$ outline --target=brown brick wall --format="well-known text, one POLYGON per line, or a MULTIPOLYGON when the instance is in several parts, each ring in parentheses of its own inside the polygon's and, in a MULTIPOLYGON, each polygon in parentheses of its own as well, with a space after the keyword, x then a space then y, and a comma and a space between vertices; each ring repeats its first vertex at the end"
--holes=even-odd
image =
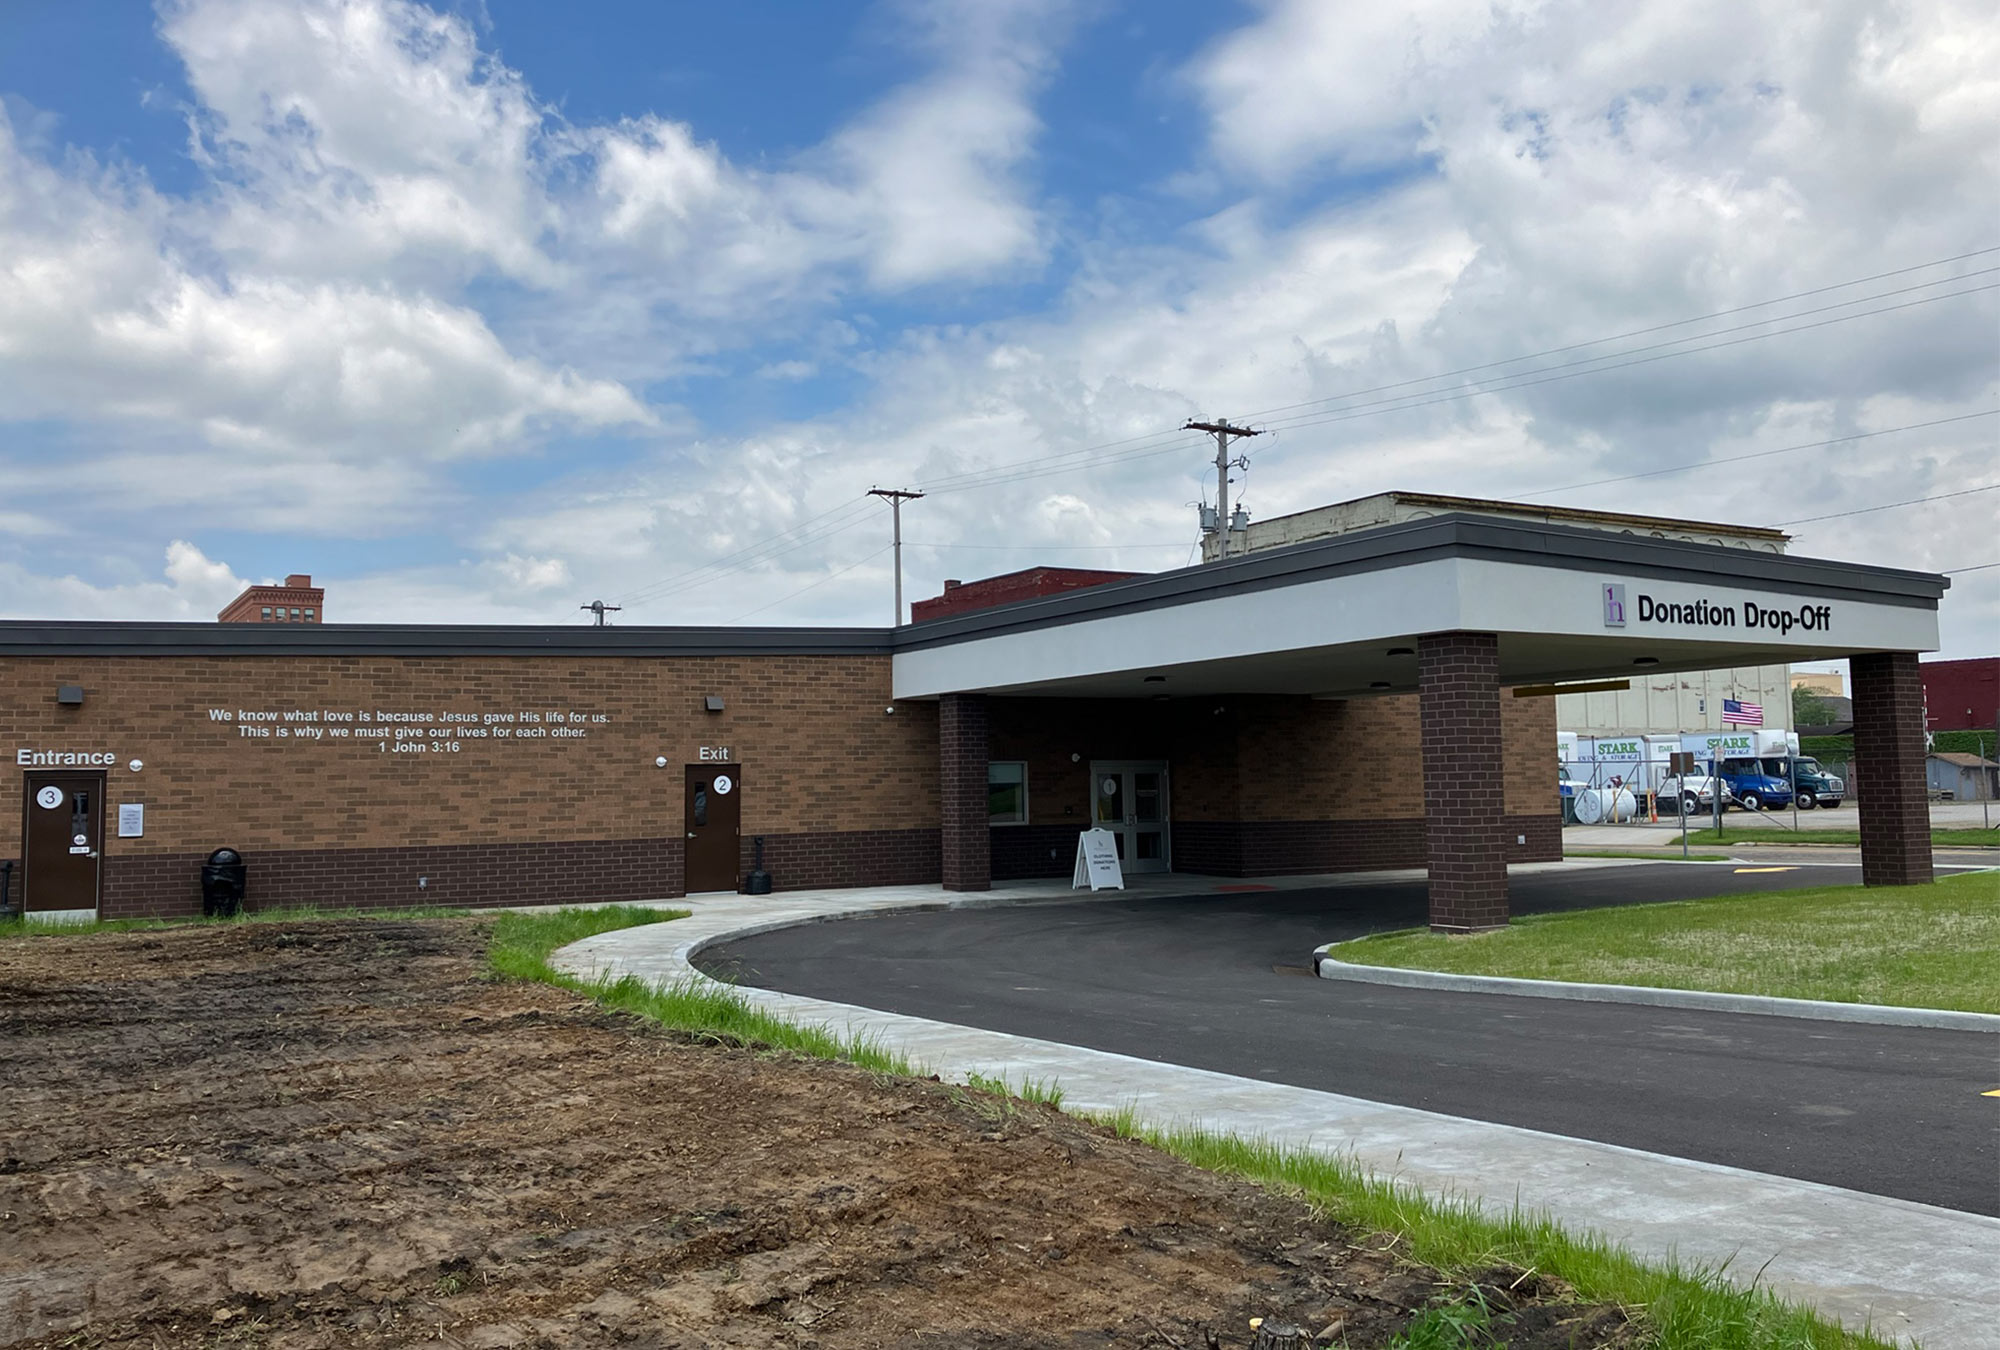
MULTIPOLYGON (((702 746, 726 746, 746 768, 745 835, 935 828, 938 766, 934 709, 905 704, 891 717, 888 657, 775 657, 744 659, 552 658, 10 658, 0 665, 0 738, 13 784, 0 800, 18 802, 22 769, 12 764, 14 747, 112 751, 118 760, 110 775, 110 800, 146 803, 146 838, 107 841, 116 856, 203 851, 224 843, 248 851, 665 837, 679 834, 684 764, 698 762, 702 746), (377 741, 279 739, 243 739, 235 724, 209 721, 209 708, 456 712, 568 709, 609 721, 581 724, 582 739, 460 737, 460 752, 386 753, 377 741), (87 700, 80 710, 55 705, 57 683, 81 683, 87 700), (723 713, 701 711, 706 693, 724 697, 723 713), (146 762, 139 775, 122 767, 133 757, 146 762)), ((0 809, 0 857, 18 850, 18 809, 0 809)))
MULTIPOLYGON (((530 903, 523 896, 568 899, 578 863, 610 898, 679 895, 683 770, 705 746, 727 746, 744 769, 742 868, 759 834, 777 887, 934 882, 945 874, 938 706, 907 702, 891 717, 889 658, 786 656, 723 658, 10 657, 0 664, 0 751, 14 776, 0 799, 0 857, 19 857, 21 774, 13 749, 111 752, 104 891, 106 912, 187 912, 200 856, 220 845, 241 849, 252 862, 252 903, 530 903), (580 712, 582 738, 458 736, 459 750, 398 754, 355 736, 312 740, 275 732, 330 724, 273 722, 270 738, 247 738, 208 709, 369 712, 371 728, 379 711, 580 712), (122 801, 146 805, 145 838, 115 838, 115 807, 122 801), (57 685, 83 685, 82 708, 58 707, 57 685), (724 698, 722 714, 701 711, 706 694, 724 698)), ((1424 835, 1415 697, 1335 702, 1261 695, 1207 699, 986 699, 990 756, 1028 761, 1031 825, 986 830, 983 769, 968 773, 960 803, 976 823, 956 878, 1066 875, 1089 812, 1088 764, 1094 759, 1164 759, 1170 763, 1177 866, 1229 873, 1410 865, 1424 835)), ((1538 769, 1553 754, 1553 704, 1547 700, 1502 700, 1502 729, 1508 752, 1501 791, 1509 817, 1557 819, 1550 777, 1538 769)))
MULTIPOLYGON (((1028 764, 1030 824, 992 829, 994 877, 1066 876, 1073 864, 1076 833, 1089 825, 1090 761, 1167 759, 1170 767, 1174 866, 1179 870, 1231 875, 1421 866, 1424 861, 1424 789, 1418 697, 1410 695, 1338 701, 1294 697, 1236 695, 1210 698, 1069 700, 991 699, 991 757, 1028 764)), ((1560 859, 1560 805, 1555 785, 1555 719, 1553 699, 1501 699, 1502 767, 1453 777, 1452 799, 1493 798, 1506 818, 1502 846, 1510 862, 1560 859)))
POLYGON ((1926 883, 1932 879, 1932 854, 1926 784, 1924 701, 1920 664, 1915 653, 1877 653, 1850 658, 1853 697, 1855 756, 1866 785, 1858 800, 1863 879, 1866 885, 1902 885, 1926 883))
POLYGON ((1451 632, 1421 636, 1418 645, 1430 917, 1432 928, 1459 932, 1505 925, 1508 914, 1504 804, 1500 793, 1464 793, 1461 784, 1484 777, 1502 759, 1503 739, 1497 636, 1483 633, 1451 632))
POLYGON ((678 895, 683 772, 705 746, 726 746, 745 769, 744 838, 764 833, 777 886, 826 885, 847 859, 858 879, 935 880, 938 759, 934 707, 910 703, 891 716, 888 657, 622 658, 283 657, 17 658, 0 662, 0 749, 12 778, 0 798, 0 857, 19 856, 21 768, 15 749, 111 752, 105 871, 106 908, 179 907, 194 884, 189 861, 225 844, 253 859, 253 894, 319 903, 328 890, 309 877, 337 856, 361 904, 409 903, 417 875, 446 875, 429 854, 451 859, 457 903, 520 903, 524 893, 566 897, 558 872, 536 872, 534 850, 556 848, 599 864, 611 893, 678 895), (375 740, 278 738, 275 729, 328 724, 273 722, 271 738, 243 738, 234 722, 211 721, 208 709, 264 710, 583 713, 582 738, 458 736, 460 751, 384 752, 375 740), (123 801, 146 805, 146 837, 117 839, 114 808, 123 801), (82 708, 57 706, 57 684, 84 686, 82 708), (723 696, 723 713, 703 712, 705 694, 723 696), (373 871, 351 865, 362 854, 382 855, 373 871), (620 851, 645 845, 647 858, 620 851))

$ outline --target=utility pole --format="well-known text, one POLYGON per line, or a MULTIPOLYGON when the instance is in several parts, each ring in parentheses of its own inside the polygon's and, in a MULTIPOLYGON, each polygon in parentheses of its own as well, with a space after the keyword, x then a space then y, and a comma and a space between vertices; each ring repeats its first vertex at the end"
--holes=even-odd
POLYGON ((1228 454, 1231 439, 1258 435, 1262 432, 1229 424, 1226 420, 1210 423, 1189 420, 1182 429, 1202 431, 1214 435, 1217 445, 1216 463, 1218 479, 1217 513, 1216 518, 1219 544, 1218 559, 1227 559, 1230 524, 1228 497, 1228 472, 1231 467, 1248 468, 1248 459, 1239 455, 1233 462, 1228 454))
POLYGON ((588 604, 582 605, 580 609, 592 612, 595 616, 594 627, 607 627, 605 615, 609 612, 616 612, 623 607, 612 605, 608 605, 601 600, 594 600, 588 604))
POLYGON ((900 506, 902 501, 920 499, 925 495, 922 491, 911 490, 871 488, 868 495, 874 495, 888 501, 892 508, 892 533, 894 556, 894 618, 892 626, 901 626, 904 621, 902 583, 900 521, 900 506))

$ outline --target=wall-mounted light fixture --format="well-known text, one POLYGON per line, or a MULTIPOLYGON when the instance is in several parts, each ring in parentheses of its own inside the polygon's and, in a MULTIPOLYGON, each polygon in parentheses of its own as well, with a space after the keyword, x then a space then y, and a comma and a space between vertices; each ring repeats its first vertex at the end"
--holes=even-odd
POLYGON ((144 765, 142 760, 135 758, 129 761, 128 766, 129 770, 134 773, 138 773, 143 769, 144 765))
POLYGON ((59 685, 57 692, 57 702, 63 706, 80 706, 84 703, 85 691, 81 685, 59 685))
POLYGON ((668 759, 664 756, 658 756, 655 760, 655 765, 659 768, 665 768, 668 764, 668 759))
POLYGON ((711 713, 718 713, 724 711, 726 701, 719 695, 706 695, 703 700, 703 705, 706 712, 711 713))

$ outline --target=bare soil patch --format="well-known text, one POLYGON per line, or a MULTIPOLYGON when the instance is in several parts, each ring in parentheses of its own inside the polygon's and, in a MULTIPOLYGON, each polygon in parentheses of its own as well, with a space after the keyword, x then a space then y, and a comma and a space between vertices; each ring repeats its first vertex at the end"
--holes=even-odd
MULTIPOLYGON (((693 1044, 545 986, 498 983, 485 976, 483 919, 266 924, 4 941, 0 957, 0 1346, 59 1347, 767 1347, 1083 1347, 1245 1345, 1258 1315, 1318 1330, 1339 1322, 1350 1346, 1383 1346, 1448 1285, 1372 1238, 1317 1219, 1299 1202, 1216 1176, 1046 1109, 746 1048, 693 1044)), ((1633 1336, 1617 1309, 1576 1306, 1561 1288, 1532 1277, 1488 1296, 1511 1312, 1501 1336, 1514 1348, 1627 1345, 1633 1336)))

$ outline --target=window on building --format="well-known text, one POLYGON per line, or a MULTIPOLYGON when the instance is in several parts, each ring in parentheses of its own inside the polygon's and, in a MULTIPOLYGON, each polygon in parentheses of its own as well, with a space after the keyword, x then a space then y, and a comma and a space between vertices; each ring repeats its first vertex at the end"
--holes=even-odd
POLYGON ((300 621, 301 615, 301 611, 297 608, 292 608, 290 612, 291 621, 296 622, 300 621))
POLYGON ((1028 819, 1026 763, 1015 761, 988 762, 989 825, 1026 824, 1028 819))
POLYGON ((312 607, 304 610, 304 620, 309 623, 316 622, 315 615, 315 611, 312 607))
POLYGON ((261 608, 261 622, 272 622, 272 607, 266 606, 261 608))

